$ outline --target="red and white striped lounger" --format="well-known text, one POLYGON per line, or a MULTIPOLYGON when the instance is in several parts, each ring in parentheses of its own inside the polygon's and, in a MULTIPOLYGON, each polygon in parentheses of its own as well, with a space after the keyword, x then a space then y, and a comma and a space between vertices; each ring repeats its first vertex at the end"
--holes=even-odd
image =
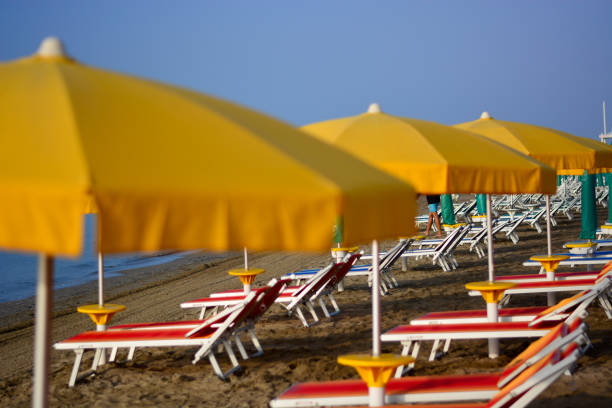
MULTIPOLYGON (((416 359, 420 350, 421 341, 434 341, 429 358, 432 362, 436 357, 440 342, 444 342, 443 353, 447 353, 450 347, 451 340, 505 339, 538 337, 545 336, 559 321, 547 320, 550 316, 545 315, 528 322, 499 322, 452 324, 420 325, 400 325, 382 334, 381 341, 388 342, 400 342, 402 346, 402 355, 408 355, 412 347, 411 355, 416 359)), ((586 315, 586 309, 589 305, 590 301, 582 301, 566 319, 568 325, 575 319, 586 315)), ((595 297, 591 295, 591 301, 595 297)), ((399 373, 401 368, 397 368, 399 373)))
MULTIPOLYGON (((612 269, 612 261, 609 261, 601 270, 595 271, 563 272, 555 272, 554 277, 554 281, 574 280, 583 279, 596 279, 600 273, 604 273, 612 269)), ((548 280, 543 272, 538 274, 528 274, 512 275, 496 276, 495 281, 510 281, 519 283, 530 282, 540 282, 548 280)))
MULTIPOLYGON (((504 308, 498 310, 499 316, 497 320, 501 322, 520 321, 528 321, 532 320, 538 316, 550 315, 549 319, 558 319, 567 317, 567 313, 583 301, 591 302, 595 295, 605 311, 609 302, 607 290, 612 283, 609 279, 601 281, 591 288, 568 298, 562 300, 553 306, 547 307, 534 306, 530 307, 504 308)), ((432 312, 415 319, 411 320, 410 324, 416 325, 427 324, 454 324, 488 322, 486 309, 477 309, 474 310, 432 312)))
MULTIPOLYGON (((529 388, 551 379, 551 375, 557 374, 559 370, 564 371, 581 355, 581 349, 577 346, 584 341, 586 324, 580 323, 571 333, 567 333, 567 327, 560 323, 548 336, 535 342, 506 366, 502 372, 487 374, 453 375, 409 377, 391 379, 385 389, 385 402, 391 404, 485 400, 498 401, 510 394, 509 389, 516 390, 521 385, 525 384, 529 388), (567 361, 560 366, 556 366, 561 360, 558 351, 563 348, 567 361)), ((367 405, 369 400, 367 384, 361 380, 343 380, 337 381, 314 382, 295 384, 269 404, 272 408, 356 405, 367 405)), ((512 396, 516 397, 521 392, 512 392, 512 396)))
MULTIPOLYGON (((515 287, 506 290, 500 304, 507 304, 512 295, 521 294, 536 294, 547 293, 570 292, 587 290, 592 288, 599 283, 608 282, 612 279, 612 271, 599 274, 596 279, 584 279, 561 281, 553 281, 531 282, 518 283, 515 287)), ((612 305, 609 292, 602 292, 602 296, 599 297, 599 302, 609 318, 612 318, 612 305)), ((474 296, 480 296, 480 293, 476 291, 468 291, 469 295, 474 296)))
MULTIPOLYGON (((263 293, 263 297, 257 305, 250 310, 243 320, 243 324, 233 328, 233 338, 240 353, 243 359, 252 358, 263 354, 263 349, 254 331, 255 324, 265 313, 275 301, 283 289, 288 284, 289 280, 282 280, 272 279, 265 287, 253 290, 256 292, 263 293), (249 355, 246 350, 240 338, 241 332, 247 332, 256 351, 255 353, 249 355)), ((109 330, 126 329, 148 329, 177 328, 194 328, 202 324, 204 320, 192 320, 190 321, 160 322, 148 323, 136 323, 119 325, 110 327, 109 330)), ((228 309, 225 309, 221 315, 214 316, 218 322, 222 321, 224 316, 228 316, 228 309)), ((114 360, 117 350, 115 347, 112 351, 111 361, 114 360)), ((135 347, 129 350, 132 356, 135 348, 135 347)))
POLYGON ((95 372, 99 364, 101 353, 104 349, 112 349, 111 361, 113 361, 118 348, 125 348, 130 349, 129 360, 133 355, 134 348, 153 347, 199 347, 193 359, 194 365, 203 357, 208 357, 215 373, 223 379, 240 367, 237 359, 231 347, 231 337, 233 333, 233 329, 238 327, 251 311, 259 305, 264 296, 264 291, 258 292, 254 291, 240 304, 234 306, 194 327, 183 327, 178 325, 165 327, 154 327, 151 323, 142 328, 135 328, 115 329, 104 331, 91 331, 85 332, 55 344, 54 348, 58 350, 71 350, 75 352, 75 360, 69 382, 69 386, 73 386, 76 381, 84 351, 91 350, 96 351, 91 370, 86 371, 85 376, 95 372), (232 363, 231 369, 224 373, 221 369, 214 354, 216 346, 222 347, 226 352, 232 363))
MULTIPOLYGON (((567 312, 583 301, 588 301, 591 295, 588 291, 582 291, 574 296, 564 299, 552 307, 542 306, 503 308, 498 310, 498 322, 528 322, 539 316, 548 315, 550 316, 549 320, 563 319, 568 316, 567 312)), ((436 312, 431 312, 410 321, 411 325, 452 324, 481 323, 488 322, 487 309, 475 309, 473 310, 463 310, 436 312)))

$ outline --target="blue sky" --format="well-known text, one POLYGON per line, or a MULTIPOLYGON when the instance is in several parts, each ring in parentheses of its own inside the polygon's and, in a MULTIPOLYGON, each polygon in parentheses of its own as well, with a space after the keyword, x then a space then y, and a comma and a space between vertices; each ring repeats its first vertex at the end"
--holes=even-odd
POLYGON ((175 84, 235 101, 297 125, 362 113, 371 102, 378 102, 387 113, 450 124, 473 120, 485 109, 498 118, 548 126, 591 138, 602 132, 602 99, 609 104, 609 130, 612 123, 612 1, 572 1, 564 0, 514 1, 224 1, 2 1, 0 7, 0 62, 33 53, 44 36, 61 36, 70 54, 84 63, 175 84))

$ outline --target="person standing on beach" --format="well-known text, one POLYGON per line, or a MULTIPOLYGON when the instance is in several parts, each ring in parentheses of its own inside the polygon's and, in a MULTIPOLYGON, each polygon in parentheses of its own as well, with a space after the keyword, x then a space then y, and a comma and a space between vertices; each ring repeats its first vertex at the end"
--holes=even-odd
POLYGON ((438 214, 438 210, 440 205, 440 195, 426 195, 428 205, 429 213, 428 221, 425 233, 426 237, 428 235, 433 222, 435 222, 438 232, 436 237, 442 237, 440 221, 438 214))

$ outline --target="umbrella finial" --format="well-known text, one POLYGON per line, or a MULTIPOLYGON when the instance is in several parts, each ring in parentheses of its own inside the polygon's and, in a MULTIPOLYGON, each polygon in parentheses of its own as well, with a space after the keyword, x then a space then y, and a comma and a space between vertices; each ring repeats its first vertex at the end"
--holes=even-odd
POLYGON ((48 57, 68 57, 62 42, 59 38, 55 37, 46 37, 41 43, 37 52, 37 56, 48 57))
POLYGON ((480 119, 492 119, 491 114, 490 116, 489 112, 485 111, 481 113, 480 119))
POLYGON ((378 103, 373 103, 369 105, 369 107, 367 113, 380 113, 382 112, 380 107, 378 103))

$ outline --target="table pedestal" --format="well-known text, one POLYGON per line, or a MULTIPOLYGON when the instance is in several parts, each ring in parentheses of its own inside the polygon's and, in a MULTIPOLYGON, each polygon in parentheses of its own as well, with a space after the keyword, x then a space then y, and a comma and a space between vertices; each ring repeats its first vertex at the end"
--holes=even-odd
MULTIPOLYGON (((507 289, 514 287, 517 284, 513 282, 496 282, 484 281, 482 282, 472 282, 465 285, 466 289, 471 290, 476 290, 480 292, 487 305, 487 318, 489 322, 498 322, 498 304, 507 289)), ((488 339, 489 358, 497 358, 499 355, 499 339, 488 339)))
MULTIPOLYGON (((96 331, 105 331, 108 325, 116 313, 125 310, 126 306, 115 304, 105 304, 101 306, 97 304, 78 306, 77 311, 81 313, 87 314, 96 325, 96 331)), ((100 357, 100 364, 106 364, 106 355, 105 350, 101 350, 102 355, 100 357)))
POLYGON ((354 354, 350 355, 338 356, 338 363, 344 365, 350 366, 356 369, 362 379, 367 383, 369 392, 369 407, 379 407, 384 405, 385 388, 396 367, 413 363, 415 359, 409 356, 401 356, 390 354, 382 354, 379 356, 375 356, 364 354, 354 354))
MULTIPOLYGON (((546 272, 546 279, 551 281, 555 280, 555 272, 560 262, 570 258, 566 255, 536 255, 529 258, 532 260, 540 263, 546 272)), ((547 292, 547 305, 550 306, 556 304, 556 295, 552 292, 547 292)))

